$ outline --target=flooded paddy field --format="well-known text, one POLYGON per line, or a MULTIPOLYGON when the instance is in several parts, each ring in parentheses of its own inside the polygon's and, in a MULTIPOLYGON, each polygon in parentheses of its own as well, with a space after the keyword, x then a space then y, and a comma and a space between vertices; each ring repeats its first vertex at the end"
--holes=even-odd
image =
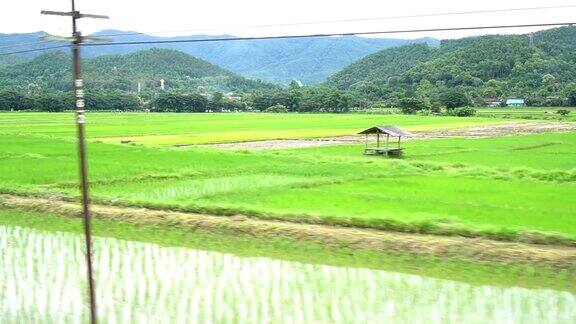
MULTIPOLYGON (((307 323, 322 322, 345 323, 374 323, 384 321, 394 323, 439 323, 443 322, 494 323, 573 323, 576 318, 576 295, 569 291, 471 283, 369 268, 313 264, 264 257, 242 256, 236 254, 99 237, 95 239, 95 263, 99 319, 107 323, 209 323, 307 323)), ((86 321, 87 313, 85 296, 83 238, 77 233, 51 232, 23 227, 0 225, 0 259, 4 260, 0 272, 0 322, 5 323, 74 323, 86 321)))

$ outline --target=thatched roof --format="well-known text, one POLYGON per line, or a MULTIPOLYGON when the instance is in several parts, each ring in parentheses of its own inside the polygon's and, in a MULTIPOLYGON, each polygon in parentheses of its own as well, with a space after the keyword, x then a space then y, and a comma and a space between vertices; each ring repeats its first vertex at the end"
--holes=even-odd
POLYGON ((411 136, 411 134, 395 126, 375 126, 373 127, 365 130, 359 133, 360 134, 387 134, 391 136, 398 137, 406 137, 411 136))

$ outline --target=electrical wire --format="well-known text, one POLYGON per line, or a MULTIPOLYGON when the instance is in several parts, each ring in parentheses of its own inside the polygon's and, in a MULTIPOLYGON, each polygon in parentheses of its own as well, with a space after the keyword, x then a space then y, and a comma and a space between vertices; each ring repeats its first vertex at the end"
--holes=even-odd
MULTIPOLYGON (((391 16, 376 18, 363 18, 336 20, 315 21, 295 23, 272 24, 264 25, 242 26, 238 28, 265 28, 278 27, 299 26, 321 24, 346 23, 351 22, 381 21, 386 20, 404 19, 415 18, 436 17, 462 15, 478 14, 495 13, 510 12, 531 11, 540 10, 563 9, 576 8, 576 5, 562 5, 560 6, 549 6, 531 7, 519 8, 497 9, 488 10, 466 11, 411 15, 405 15, 391 16)), ((102 34, 97 36, 106 37, 126 36, 135 35, 148 35, 174 33, 215 31, 217 29, 197 29, 193 30, 154 31, 148 32, 131 32, 111 34, 102 34)), ((12 44, 0 46, 0 49, 7 48, 11 48, 32 45, 38 45, 55 42, 53 40, 44 41, 12 44)), ((38 49, 39 51, 44 49, 38 49)), ((6 53, 0 53, 1 55, 6 53)))
POLYGON ((68 48, 71 46, 69 45, 60 45, 56 46, 48 47, 37 49, 33 49, 25 50, 10 52, 0 53, 0 56, 4 56, 11 55, 27 53, 33 52, 50 50, 55 49, 64 48, 68 48))
POLYGON ((576 25, 575 21, 568 23, 554 23, 532 24, 503 25, 481 26, 459 27, 437 28, 415 29, 376 31, 357 32, 337 33, 310 34, 300 35, 267 36, 253 37, 225 37, 198 39, 157 40, 151 41, 138 41, 116 42, 90 43, 83 43, 82 46, 103 46, 126 45, 164 44, 181 43, 198 43, 213 42, 236 41, 264 40, 287 39, 311 38, 324 37, 347 36, 372 35, 395 34, 430 32, 479 30, 485 30, 534 27, 548 27, 571 26, 576 25))
POLYGON ((39 45, 55 42, 52 40, 41 40, 43 41, 39 41, 24 43, 20 43, 4 45, 0 46, 0 49, 6 48, 10 48, 26 46, 31 45, 39 45))
MULTIPOLYGON (((563 23, 552 23, 530 24, 477 26, 461 27, 433 28, 376 31, 335 33, 312 34, 296 35, 268 36, 254 37, 225 37, 198 39, 157 40, 153 41, 139 41, 117 42, 87 43, 83 43, 80 45, 84 47, 101 46, 130 45, 161 44, 186 43, 201 43, 214 42, 237 41, 265 40, 288 39, 313 38, 325 37, 371 35, 397 34, 431 32, 455 31, 478 30, 486 30, 535 27, 549 27, 572 26, 576 24, 576 22, 567 22, 563 23)), ((52 47, 4 53, 0 53, 0 56, 48 50, 59 48, 69 47, 69 45, 62 45, 52 47)))
MULTIPOLYGON (((355 22, 378 21, 404 19, 416 18, 435 17, 478 14, 513 12, 527 11, 576 8, 576 5, 564 5, 560 6, 553 6, 531 7, 520 8, 498 9, 489 10, 467 11, 438 13, 411 15, 405 15, 391 16, 376 18, 363 18, 336 20, 314 21, 295 23, 270 24, 264 25, 241 26, 236 28, 261 28, 282 27, 299 26, 323 24, 344 23, 355 22)), ((183 30, 161 31, 139 32, 131 32, 111 34, 102 34, 97 36, 108 37, 137 35, 146 34, 144 35, 165 34, 173 33, 196 32, 201 32, 216 31, 220 29, 210 28, 212 29, 199 29, 183 30)))

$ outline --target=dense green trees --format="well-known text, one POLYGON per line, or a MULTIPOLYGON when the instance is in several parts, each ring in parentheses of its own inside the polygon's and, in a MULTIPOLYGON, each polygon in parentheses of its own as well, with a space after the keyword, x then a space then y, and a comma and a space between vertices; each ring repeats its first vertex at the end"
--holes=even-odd
MULTIPOLYGON (((32 110, 54 112, 69 110, 74 108, 74 100, 71 92, 59 92, 37 93, 27 94, 27 93, 12 91, 0 91, 0 110, 8 111, 11 110, 32 110)), ((86 108, 90 110, 137 110, 142 109, 143 103, 137 96, 115 92, 109 93, 94 92, 87 93, 86 108)))
POLYGON ((450 115, 456 116, 459 117, 468 117, 473 116, 476 114, 476 110, 474 108, 470 107, 457 107, 459 108, 455 108, 448 111, 450 115))
POLYGON ((151 103, 151 111, 170 112, 205 112, 208 108, 208 99, 198 93, 186 94, 175 92, 162 92, 151 103))
POLYGON ((530 46, 527 35, 469 37, 464 39, 442 41, 441 46, 436 48, 423 45, 411 45, 382 51, 368 56, 328 79, 327 84, 348 90, 373 102, 381 101, 390 106, 399 105, 403 98, 414 98, 422 102, 423 106, 436 107, 440 105, 455 107, 470 105, 481 106, 487 99, 504 101, 510 98, 524 98, 529 105, 548 106, 575 105, 572 96, 571 84, 576 82, 576 27, 567 27, 534 33, 534 46, 530 46), (469 99, 465 102, 463 94, 456 98, 448 98, 453 90, 463 93, 469 99))
POLYGON ((567 98, 567 104, 571 106, 576 106, 576 83, 573 82, 567 86, 565 90, 565 94, 567 98))
POLYGON ((143 106, 142 100, 137 96, 133 94, 124 93, 116 91, 106 92, 99 91, 97 92, 87 92, 86 108, 90 110, 140 110, 143 106))
POLYGON ((27 109, 30 105, 30 99, 23 94, 15 91, 6 90, 8 91, 0 91, 0 110, 18 110, 27 109))
POLYGON ((250 95, 247 99, 248 103, 253 109, 263 111, 275 105, 281 105, 291 112, 318 112, 341 113, 348 112, 353 104, 353 98, 350 93, 332 88, 324 87, 300 87, 293 85, 286 89, 280 89, 270 92, 256 92, 250 95))
MULTIPOLYGON (((247 92, 257 90, 269 90, 279 87, 269 83, 245 78, 208 62, 180 52, 172 50, 151 49, 130 54, 102 56, 83 60, 83 65, 86 82, 86 89, 94 91, 116 91, 137 93, 139 83, 142 91, 157 93, 161 91, 160 79, 165 79, 165 90, 185 92, 194 91, 200 87, 210 91, 224 91, 247 92)), ((63 52, 51 52, 24 63, 11 66, 0 66, 0 89, 17 89, 25 92, 30 86, 46 92, 71 91, 71 60, 69 55, 63 52)))
POLYGON ((392 48, 372 54, 330 77, 327 82, 329 85, 337 87, 341 89, 349 89, 358 83, 365 80, 369 80, 377 85, 382 86, 388 83, 393 86, 400 80, 396 77, 411 68, 418 63, 426 61, 430 59, 435 55, 433 49, 425 44, 415 44, 392 48))
POLYGON ((27 94, 15 91, 0 91, 0 111, 21 110, 27 110, 31 109, 34 110, 54 112, 73 108, 73 98, 71 93, 56 92, 52 93, 31 94, 27 94))
POLYGON ((29 99, 30 107, 25 107, 31 109, 29 108, 40 110, 40 111, 57 112, 63 111, 67 109, 72 109, 74 102, 73 97, 71 93, 47 93, 33 96, 29 99))
POLYGON ((442 103, 446 108, 450 110, 455 108, 464 107, 470 105, 470 101, 467 96, 462 90, 458 89, 451 89, 446 91, 440 95, 440 99, 442 103))
POLYGON ((403 98, 398 101, 398 105, 401 110, 404 114, 415 114, 416 112, 430 108, 428 104, 424 101, 418 98, 412 97, 405 97, 407 98, 403 98))
MULTIPOLYGON (((86 109, 91 110, 113 110, 134 111, 147 109, 159 112, 169 112, 244 111, 250 109, 254 110, 265 111, 271 107, 282 112, 318 112, 339 113, 348 112, 354 102, 352 97, 349 93, 331 88, 319 87, 298 87, 265 92, 256 92, 241 98, 228 97, 219 92, 215 92, 210 96, 196 92, 186 93, 178 91, 164 91, 157 94, 148 94, 142 97, 134 94, 118 91, 86 91, 86 109)), ((23 110, 60 111, 73 109, 73 98, 71 92, 28 93, 21 91, 0 91, 0 110, 23 110)))

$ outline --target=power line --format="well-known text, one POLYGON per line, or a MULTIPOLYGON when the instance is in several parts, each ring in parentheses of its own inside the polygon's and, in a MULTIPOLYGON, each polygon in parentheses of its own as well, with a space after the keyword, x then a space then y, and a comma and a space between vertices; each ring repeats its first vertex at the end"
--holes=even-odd
MULTIPOLYGON (((347 36, 373 35, 396 34, 431 32, 458 31, 475 30, 487 30, 502 29, 519 28, 542 27, 549 27, 572 26, 576 24, 576 22, 568 22, 564 23, 523 24, 511 25, 502 25, 480 26, 436 28, 395 30, 357 32, 312 34, 296 35, 267 36, 251 37, 222 37, 216 38, 194 39, 161 40, 149 41, 108 42, 96 43, 82 43, 81 46, 104 46, 127 45, 162 44, 179 43, 198 43, 213 42, 236 41, 266 40, 285 39, 314 38, 324 37, 347 36)), ((62 45, 47 48, 35 49, 4 53, 0 53, 1 56, 40 51, 68 47, 70 45, 62 45)))
POLYGON ((31 45, 40 45, 53 42, 52 40, 42 40, 44 41, 39 41, 24 43, 20 43, 4 45, 0 46, 0 49, 5 48, 10 48, 26 46, 31 45))
POLYGON ((54 46, 42 48, 35 49, 23 50, 11 52, 0 53, 0 56, 4 56, 18 54, 28 53, 33 52, 50 50, 55 49, 64 48, 68 48, 71 46, 69 45, 57 45, 59 46, 54 46))
MULTIPOLYGON (((436 13, 412 15, 406 15, 390 16, 375 18, 360 18, 336 20, 314 21, 295 23, 271 24, 263 25, 241 26, 237 28, 265 28, 278 27, 299 26, 321 24, 342 23, 353 22, 377 21, 415 18, 436 17, 462 15, 494 13, 510 12, 533 11, 540 10, 563 9, 576 8, 576 5, 562 5, 560 6, 551 6, 529 7, 519 8, 497 9, 487 10, 467 11, 436 13)), ((97 36, 108 37, 114 37, 119 36, 164 34, 171 33, 215 31, 213 27, 212 29, 198 29, 182 30, 162 31, 140 32, 131 32, 111 34, 103 34, 97 36)), ((0 49, 18 47, 30 45, 37 45, 54 42, 53 40, 46 41, 22 43, 0 46, 0 49)), ((27 53, 27 51, 22 52, 16 52, 13 54, 27 53)), ((0 53, 1 56, 6 53, 0 53)), ((45 49, 37 49, 41 50, 45 49)))
POLYGON ((517 28, 540 27, 548 27, 571 26, 576 25, 575 21, 568 23, 556 23, 534 24, 503 25, 481 26, 459 27, 438 28, 416 29, 397 30, 377 31, 356 32, 338 33, 309 34, 301 35, 264 36, 254 37, 227 37, 200 39, 188 39, 166 40, 144 41, 111 42, 95 43, 87 43, 81 45, 83 46, 103 46, 126 45, 162 44, 179 43, 198 43, 213 42, 236 41, 264 40, 287 39, 311 38, 322 37, 347 36, 394 34, 430 32, 456 31, 477 30, 485 30, 517 28))
MULTIPOLYGON (((391 20, 417 18, 436 17, 462 15, 511 12, 531 11, 542 10, 576 8, 576 5, 564 5, 562 6, 553 6, 531 7, 520 8, 498 9, 488 10, 468 11, 452 12, 410 15, 389 16, 376 18, 360 18, 337 20, 314 21, 295 23, 291 23, 243 26, 237 27, 238 28, 259 28, 282 27, 337 23, 374 21, 391 20)), ((201 32, 214 31, 219 29, 212 28, 210 29, 200 29, 182 30, 162 31, 140 32, 131 32, 111 34, 103 34, 97 36, 108 37, 125 36, 145 34, 149 35, 154 34, 180 33, 185 32, 201 32)))
POLYGON ((43 40, 37 41, 24 43, 20 43, 4 45, 0 46, 0 49, 5 48, 9 48, 25 46, 30 45, 39 45, 49 43, 53 43, 55 40, 44 39, 44 37, 52 35, 45 33, 47 34, 42 37, 39 38, 43 40))

